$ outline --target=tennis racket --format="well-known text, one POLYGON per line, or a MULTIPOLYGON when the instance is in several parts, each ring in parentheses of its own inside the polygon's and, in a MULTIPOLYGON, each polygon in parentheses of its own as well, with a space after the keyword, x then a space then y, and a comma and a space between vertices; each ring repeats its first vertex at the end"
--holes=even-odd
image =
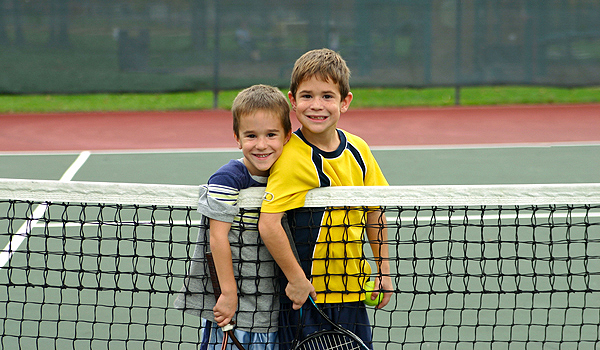
POLYGON ((369 350, 369 349, 360 338, 353 333, 333 322, 316 304, 312 297, 308 296, 309 303, 319 314, 322 318, 330 324, 334 328, 331 330, 323 330, 312 333, 299 342, 300 328, 299 328, 295 339, 292 345, 292 350, 312 350, 316 349, 323 350, 369 350))
MULTIPOLYGON (((216 301, 218 300, 221 294, 220 283, 219 285, 218 277, 214 263, 213 257, 211 252, 206 252, 205 256, 206 256, 207 263, 216 301)), ((221 328, 224 334, 222 343, 221 350, 226 350, 227 345, 229 338, 239 350, 245 350, 245 349, 238 340, 235 336, 234 331, 234 325, 233 320, 231 323, 221 328)))

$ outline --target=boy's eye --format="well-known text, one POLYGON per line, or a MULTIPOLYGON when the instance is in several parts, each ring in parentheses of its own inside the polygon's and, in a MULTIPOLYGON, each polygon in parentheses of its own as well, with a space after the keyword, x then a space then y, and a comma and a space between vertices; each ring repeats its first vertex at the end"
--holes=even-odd
POLYGON ((271 138, 276 137, 277 137, 277 133, 268 133, 268 135, 267 136, 271 138))

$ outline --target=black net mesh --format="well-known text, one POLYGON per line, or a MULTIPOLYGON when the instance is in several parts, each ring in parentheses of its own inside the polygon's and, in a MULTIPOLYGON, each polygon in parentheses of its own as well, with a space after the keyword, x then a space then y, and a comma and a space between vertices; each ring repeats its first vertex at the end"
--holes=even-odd
MULTIPOLYGON (((336 192, 326 192, 336 189, 321 189, 308 197, 306 211, 319 212, 323 202, 331 202, 339 210, 370 211, 378 202, 383 214, 381 225, 387 226, 393 295, 389 304, 383 309, 368 308, 375 349, 501 348, 506 349, 540 348, 593 349, 599 346, 600 300, 600 217, 600 194, 599 185, 528 186, 457 186, 391 187, 382 189, 352 188, 336 192)), ((172 304, 189 270, 199 228, 203 225, 193 205, 197 187, 154 185, 63 183, 13 180, 0 183, 0 204, 0 243, 5 247, 0 256, 0 346, 5 349, 189 349, 196 349, 201 339, 199 318, 176 309, 172 304), (144 204, 129 204, 138 197, 144 204), (90 199, 75 202, 82 195, 90 199), (165 205, 164 201, 183 204, 165 205)), ((260 203, 261 192, 250 192, 239 201, 243 207, 260 203)), ((363 241, 366 261, 375 266, 367 241, 363 241)))

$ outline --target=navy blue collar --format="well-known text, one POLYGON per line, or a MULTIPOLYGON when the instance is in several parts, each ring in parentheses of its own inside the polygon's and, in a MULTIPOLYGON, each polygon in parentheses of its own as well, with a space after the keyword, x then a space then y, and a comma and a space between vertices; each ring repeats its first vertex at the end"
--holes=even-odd
POLYGON ((294 133, 299 137, 308 145, 313 149, 313 151, 321 155, 325 158, 334 158, 338 157, 343 153, 346 148, 347 144, 347 140, 345 134, 340 129, 336 129, 337 132, 340 139, 340 143, 336 150, 328 152, 324 151, 307 141, 300 129, 297 129, 294 133))

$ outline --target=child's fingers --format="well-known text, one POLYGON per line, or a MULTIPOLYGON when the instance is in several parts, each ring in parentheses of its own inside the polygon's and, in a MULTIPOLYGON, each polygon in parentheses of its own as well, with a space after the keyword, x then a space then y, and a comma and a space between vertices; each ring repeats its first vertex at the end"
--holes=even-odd
POLYGON ((230 318, 221 318, 223 319, 219 322, 218 320, 217 323, 219 327, 223 327, 231 323, 232 319, 230 318))

